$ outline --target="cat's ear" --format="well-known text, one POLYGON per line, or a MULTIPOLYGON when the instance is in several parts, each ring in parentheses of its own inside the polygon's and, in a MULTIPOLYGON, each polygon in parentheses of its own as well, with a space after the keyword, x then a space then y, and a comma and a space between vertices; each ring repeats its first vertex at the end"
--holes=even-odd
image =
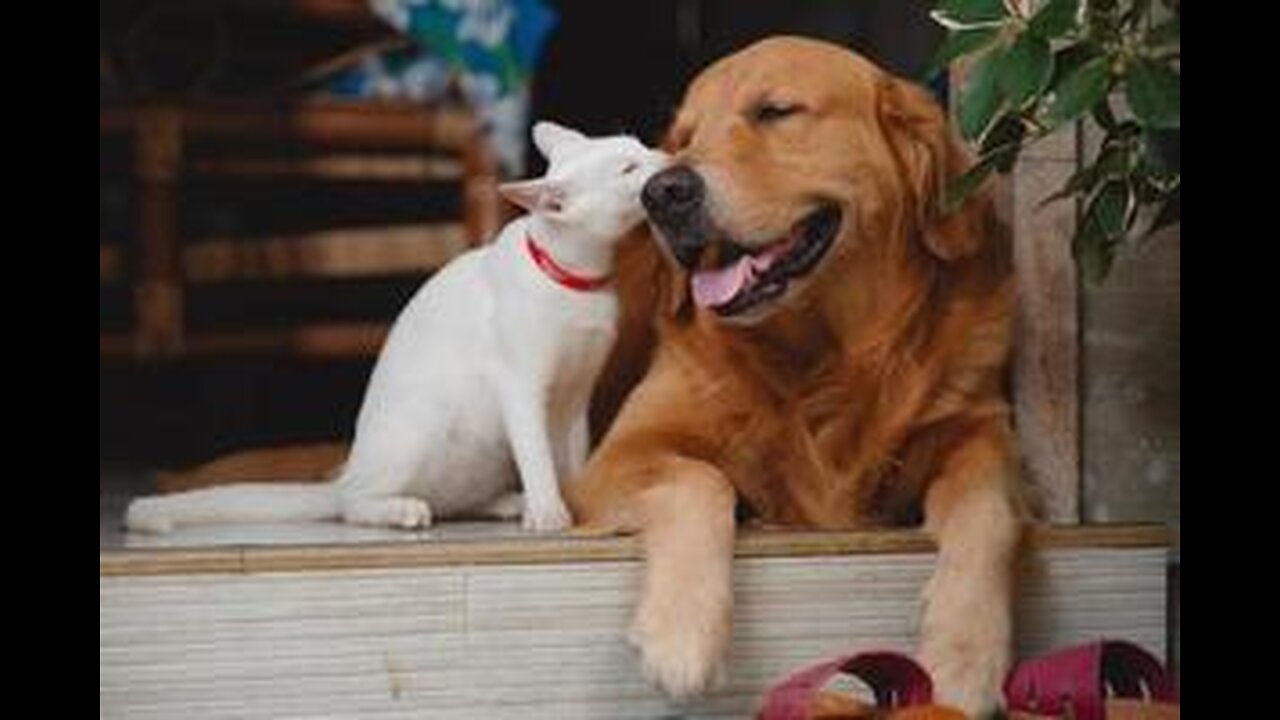
POLYGON ((586 141, 587 137, 578 131, 562 126, 550 121, 539 121, 533 127, 532 134, 534 143, 544 158, 550 160, 552 156, 576 144, 586 141))
POLYGON ((562 211, 566 197, 565 188, 559 183, 546 177, 530 180, 510 182, 499 184, 498 189, 503 197, 526 211, 552 215, 562 211))

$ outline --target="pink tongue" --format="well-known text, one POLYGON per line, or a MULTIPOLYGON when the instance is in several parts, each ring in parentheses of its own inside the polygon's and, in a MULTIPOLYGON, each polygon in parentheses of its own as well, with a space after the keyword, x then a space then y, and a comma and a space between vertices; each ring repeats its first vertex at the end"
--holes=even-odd
POLYGON ((729 302, 747 283, 752 272, 750 265, 751 257, 745 256, 734 263, 720 269, 696 271, 691 280, 691 288, 695 303, 701 307, 716 307, 729 302))
POLYGON ((791 243, 776 243, 759 256, 744 255, 735 262, 722 268, 711 270, 702 270, 695 272, 691 279, 691 288, 695 303, 701 307, 718 307, 729 302, 762 272, 772 265, 777 258, 786 252, 791 243))

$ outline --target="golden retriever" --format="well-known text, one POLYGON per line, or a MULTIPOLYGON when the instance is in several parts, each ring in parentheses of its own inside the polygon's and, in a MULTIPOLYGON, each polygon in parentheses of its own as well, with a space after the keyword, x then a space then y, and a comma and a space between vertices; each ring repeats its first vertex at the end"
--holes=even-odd
MULTIPOLYGON (((648 181, 643 199, 659 240, 637 238, 625 248, 619 281, 629 323, 613 364, 615 377, 644 376, 629 393, 585 471, 567 490, 575 518, 588 530, 641 532, 646 550, 645 583, 630 635, 650 679, 676 698, 698 694, 714 683, 730 638, 732 550, 738 502, 766 523, 825 528, 853 528, 919 522, 937 538, 939 563, 926 591, 920 652, 944 700, 973 714, 994 709, 1011 651, 1011 580, 1024 514, 1005 378, 1010 349, 1012 287, 1010 242, 986 195, 977 195, 948 215, 939 206, 945 182, 968 168, 967 156, 950 135, 944 113, 927 93, 842 47, 807 39, 775 36, 711 64, 691 83, 667 135, 677 164, 648 181), (653 340, 648 370, 628 369, 653 340)), ((603 404, 624 393, 604 388, 603 404)))
MULTIPOLYGON (((575 517, 585 532, 640 532, 646 549, 645 583, 630 632, 648 676, 671 696, 686 697, 706 691, 718 677, 731 634, 731 573, 736 511, 743 507, 766 523, 821 528, 851 528, 923 523, 940 546, 936 570, 926 590, 920 653, 943 701, 975 714, 995 709, 1012 648, 1012 575, 1025 515, 1006 385, 1013 293, 1009 237, 984 193, 945 215, 940 206, 943 185, 970 165, 948 129, 945 115, 928 94, 842 47, 800 37, 768 38, 709 66, 691 84, 665 140, 677 163, 646 186, 645 203, 659 238, 641 231, 623 246, 618 278, 624 326, 595 398, 595 426, 608 429, 583 474, 565 489, 575 517)), ((338 446, 248 452, 166 480, 169 489, 222 483, 228 471, 239 479, 268 479, 286 467, 291 477, 317 477, 343 453, 338 446)))

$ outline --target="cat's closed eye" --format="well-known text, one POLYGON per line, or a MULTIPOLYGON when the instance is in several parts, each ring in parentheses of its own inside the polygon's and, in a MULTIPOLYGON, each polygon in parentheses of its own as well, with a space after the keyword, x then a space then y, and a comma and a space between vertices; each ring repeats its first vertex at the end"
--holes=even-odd
POLYGON ((621 175, 628 175, 634 172, 639 169, 639 163, 634 161, 630 161, 624 165, 621 171, 621 175))

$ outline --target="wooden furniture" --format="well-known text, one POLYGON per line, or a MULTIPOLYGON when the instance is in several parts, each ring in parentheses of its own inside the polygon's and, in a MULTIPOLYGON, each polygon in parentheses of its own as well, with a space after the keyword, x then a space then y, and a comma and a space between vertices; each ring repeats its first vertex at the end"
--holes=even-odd
POLYGON ((390 103, 311 100, 277 104, 227 102, 100 108, 100 131, 105 143, 120 139, 132 145, 131 173, 135 199, 136 237, 100 243, 100 287, 127 284, 132 294, 133 322, 128 332, 104 332, 99 340, 102 357, 154 360, 181 356, 271 352, 326 357, 376 354, 389 322, 315 322, 284 329, 240 329, 194 332, 187 327, 183 301, 188 288, 237 281, 271 282, 302 278, 337 279, 411 273, 429 273, 466 248, 491 237, 501 224, 501 206, 496 190, 498 171, 481 137, 475 119, 466 109, 390 103), (194 178, 245 178, 269 193, 271 179, 305 178, 321 181, 454 183, 460 192, 460 210, 452 221, 336 229, 261 237, 182 237, 179 220, 182 182, 194 178), (262 150, 278 144, 293 150, 278 157, 262 150), (208 143, 216 143, 217 153, 200 149, 208 143))

